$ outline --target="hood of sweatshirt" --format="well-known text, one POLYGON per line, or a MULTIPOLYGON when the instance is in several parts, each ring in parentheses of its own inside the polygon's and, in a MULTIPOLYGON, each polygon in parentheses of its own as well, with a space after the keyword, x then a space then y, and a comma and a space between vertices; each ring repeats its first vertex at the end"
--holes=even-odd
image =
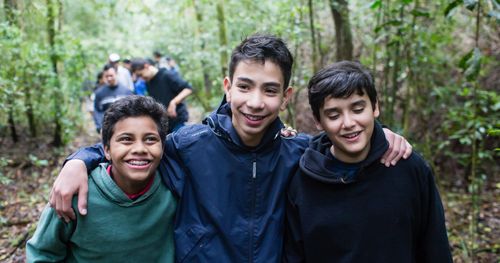
MULTIPOLYGON (((307 176, 324 183, 339 184, 346 184, 355 182, 358 178, 357 176, 351 177, 346 176, 343 172, 343 169, 338 169, 338 160, 334 160, 329 152, 332 145, 332 143, 324 132, 312 138, 309 146, 303 155, 300 160, 300 167, 302 172, 307 176)), ((378 162, 388 148, 388 143, 385 138, 381 125, 375 122, 374 129, 371 139, 369 152, 366 159, 357 164, 359 165, 358 175, 361 170, 375 162, 378 162)))

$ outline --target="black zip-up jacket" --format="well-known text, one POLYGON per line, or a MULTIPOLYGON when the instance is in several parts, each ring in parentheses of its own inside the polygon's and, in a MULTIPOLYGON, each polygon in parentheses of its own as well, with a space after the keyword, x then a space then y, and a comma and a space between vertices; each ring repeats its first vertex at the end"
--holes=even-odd
POLYGON ((336 169, 336 162, 328 152, 332 144, 325 133, 315 136, 300 161, 300 169, 292 178, 287 195, 287 223, 285 253, 285 262, 311 262, 315 263, 326 262, 379 262, 384 263, 395 262, 452 262, 446 230, 442 204, 430 168, 418 154, 414 153, 406 160, 400 160, 396 166, 386 168, 379 160, 388 147, 381 127, 377 122, 371 140, 371 147, 367 158, 359 164, 360 168, 354 177, 343 174, 336 169))

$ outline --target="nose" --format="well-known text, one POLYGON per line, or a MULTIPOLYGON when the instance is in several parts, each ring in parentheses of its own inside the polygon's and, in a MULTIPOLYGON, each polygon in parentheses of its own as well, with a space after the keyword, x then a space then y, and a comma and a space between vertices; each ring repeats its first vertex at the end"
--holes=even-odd
POLYGON ((355 126, 355 122, 353 118, 350 114, 345 114, 343 118, 343 122, 342 124, 344 129, 349 129, 354 127, 355 126))
POLYGON ((253 91, 248 94, 248 99, 246 102, 247 106, 250 108, 258 109, 262 109, 264 106, 263 94, 261 93, 259 89, 254 89, 253 91))
POLYGON ((137 141, 139 142, 134 143, 132 147, 132 153, 137 154, 142 154, 146 152, 146 148, 143 142, 141 141, 137 141))

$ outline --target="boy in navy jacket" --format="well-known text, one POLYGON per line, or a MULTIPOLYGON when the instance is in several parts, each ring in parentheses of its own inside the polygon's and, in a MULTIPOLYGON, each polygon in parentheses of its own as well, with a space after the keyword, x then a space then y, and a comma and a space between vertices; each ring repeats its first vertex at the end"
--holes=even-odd
POLYGON ((414 153, 406 160, 402 160, 392 167, 381 165, 379 161, 388 146, 381 127, 375 120, 379 115, 377 95, 371 74, 357 62, 343 61, 331 65, 321 70, 310 80, 308 90, 309 100, 317 127, 325 132, 313 138, 300 161, 300 170, 292 177, 287 196, 286 262, 417 262, 452 262, 445 226, 444 212, 431 169, 419 155, 414 153))
MULTIPOLYGON (((229 66, 229 76, 223 79, 226 101, 205 119, 203 124, 187 126, 169 136, 159 170, 165 182, 179 198, 175 227, 176 261, 184 262, 282 262, 285 207, 285 189, 291 174, 297 169, 299 159, 307 146, 309 138, 305 135, 289 138, 282 138, 279 133, 283 125, 278 116, 279 112, 285 109, 293 91, 289 85, 291 77, 293 58, 285 43, 277 37, 266 35, 255 35, 246 39, 233 50, 229 66)), ((85 167, 81 160, 70 160, 61 172, 51 199, 56 210, 65 212, 67 198, 78 190, 83 205, 85 201, 86 183, 85 167)), ((70 157, 84 160, 88 168, 94 167, 102 158, 101 147, 92 147, 80 151, 70 157)), ((70 210, 62 216, 74 216, 70 210)), ((402 156, 405 150, 395 155, 402 156)))

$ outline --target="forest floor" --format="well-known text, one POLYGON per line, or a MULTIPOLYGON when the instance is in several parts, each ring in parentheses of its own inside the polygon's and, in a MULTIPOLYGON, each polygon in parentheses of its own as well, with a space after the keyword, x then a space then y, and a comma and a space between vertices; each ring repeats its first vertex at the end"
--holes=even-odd
MULTIPOLYGON (((79 147, 93 144, 100 140, 94 129, 90 116, 85 114, 85 123, 79 133, 70 144, 62 148, 54 148, 49 143, 50 137, 40 136, 36 139, 23 139, 16 144, 11 143, 10 138, 5 138, 0 141, 0 212, 0 262, 25 262, 25 244, 34 232, 41 211, 47 205, 50 189, 65 157, 79 147)), ((469 196, 463 189, 441 186, 441 193, 446 213, 450 243, 455 263, 468 262, 499 262, 500 244, 500 188, 495 182, 491 182, 483 188, 486 188, 481 197, 478 233, 476 237, 470 235, 471 203, 469 196), (476 258, 471 258, 474 253, 476 258)), ((192 116, 198 121, 201 117, 199 113, 193 112, 192 116)))

